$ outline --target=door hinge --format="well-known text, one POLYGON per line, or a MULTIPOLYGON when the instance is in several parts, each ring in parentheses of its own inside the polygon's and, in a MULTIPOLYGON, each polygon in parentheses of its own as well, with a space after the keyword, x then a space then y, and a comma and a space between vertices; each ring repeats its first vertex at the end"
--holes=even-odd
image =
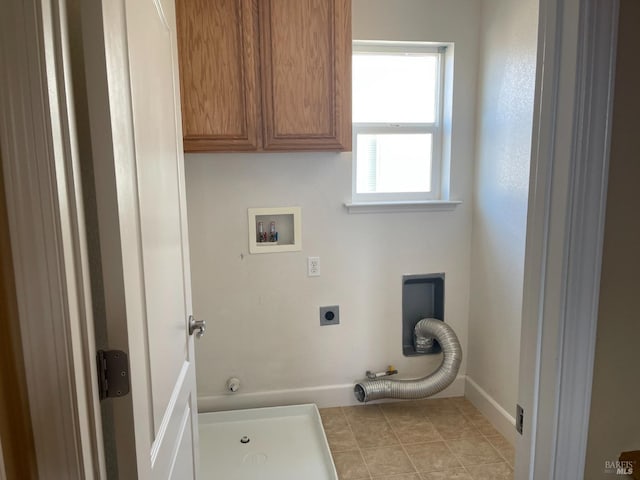
POLYGON ((129 393, 130 389, 129 380, 129 368, 127 356, 125 352, 117 350, 99 350, 97 354, 99 394, 100 401, 106 398, 121 397, 129 393))
POLYGON ((523 408, 518 404, 517 403, 516 422, 516 429, 518 433, 522 435, 523 434, 524 412, 523 408))

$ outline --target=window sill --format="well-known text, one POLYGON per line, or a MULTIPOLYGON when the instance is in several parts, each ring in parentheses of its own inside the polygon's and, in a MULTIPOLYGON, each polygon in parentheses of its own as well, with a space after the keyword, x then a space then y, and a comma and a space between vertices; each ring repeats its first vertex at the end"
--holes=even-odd
POLYGON ((391 201, 345 203, 344 205, 350 214, 367 213, 382 213, 405 212, 428 211, 452 211, 463 202, 459 201, 441 200, 429 200, 427 201, 391 201))

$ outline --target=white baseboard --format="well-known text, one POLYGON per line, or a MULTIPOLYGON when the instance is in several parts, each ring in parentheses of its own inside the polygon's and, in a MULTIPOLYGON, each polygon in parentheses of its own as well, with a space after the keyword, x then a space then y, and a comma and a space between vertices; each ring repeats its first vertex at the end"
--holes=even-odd
POLYGON ((498 431, 513 445, 515 445, 517 434, 515 427, 515 418, 508 413, 503 407, 498 404, 496 400, 492 397, 468 376, 466 376, 466 380, 465 397, 479 409, 481 413, 485 415, 498 431))
MULTIPOLYGON (((215 411, 265 407, 287 405, 314 403, 320 408, 341 406, 360 405, 353 393, 354 384, 342 384, 317 387, 245 393, 225 394, 198 398, 198 411, 201 413, 215 411)), ((451 385, 441 392, 433 396, 433 398, 451 397, 464 395, 465 389, 465 376, 458 376, 451 385)), ((398 400, 377 400, 369 403, 381 403, 398 400)))

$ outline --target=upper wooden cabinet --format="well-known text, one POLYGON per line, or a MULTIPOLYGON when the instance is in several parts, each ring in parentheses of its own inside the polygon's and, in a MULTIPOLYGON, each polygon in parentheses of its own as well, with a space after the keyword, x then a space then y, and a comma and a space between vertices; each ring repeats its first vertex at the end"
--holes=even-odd
POLYGON ((254 151, 351 150, 351 25, 350 0, 176 0, 184 143, 185 151, 254 151))
POLYGON ((257 7, 255 0, 176 0, 176 16, 178 39, 183 131, 185 151, 215 151, 256 150, 261 144, 260 100, 258 60, 259 45, 257 7))

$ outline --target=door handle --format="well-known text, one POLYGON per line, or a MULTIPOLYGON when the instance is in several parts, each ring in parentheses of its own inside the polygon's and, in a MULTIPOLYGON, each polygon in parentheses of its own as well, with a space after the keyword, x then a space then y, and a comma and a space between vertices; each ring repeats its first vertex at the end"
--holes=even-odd
POLYGON ((196 331, 196 338, 200 338, 205 335, 206 325, 206 320, 196 320, 191 314, 189 317, 189 335, 193 335, 196 331))

